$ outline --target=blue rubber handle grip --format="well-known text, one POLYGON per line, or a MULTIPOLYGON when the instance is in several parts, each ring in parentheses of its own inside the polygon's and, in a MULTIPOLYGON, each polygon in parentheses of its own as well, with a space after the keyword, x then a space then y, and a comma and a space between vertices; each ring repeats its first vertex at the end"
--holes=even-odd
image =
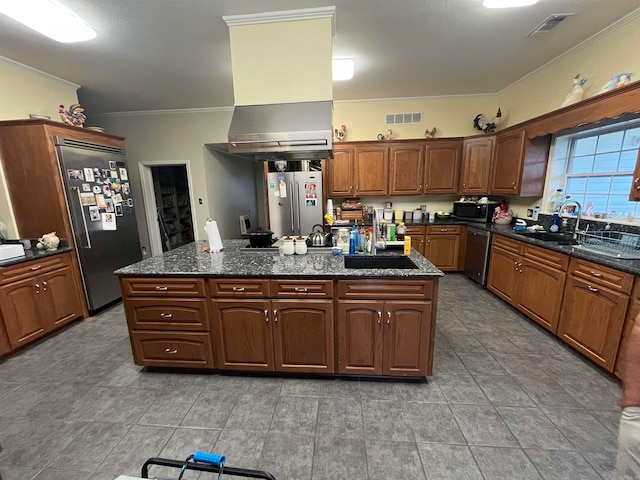
POLYGON ((193 458, 194 461, 204 463, 208 463, 213 465, 219 467, 225 464, 226 460, 226 455, 221 455, 205 452, 198 451, 194 453, 193 458))

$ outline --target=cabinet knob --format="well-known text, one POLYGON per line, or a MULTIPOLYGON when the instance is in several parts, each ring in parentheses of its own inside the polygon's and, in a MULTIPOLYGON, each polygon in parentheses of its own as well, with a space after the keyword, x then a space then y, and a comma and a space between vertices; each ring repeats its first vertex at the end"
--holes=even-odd
POLYGON ((245 287, 234 287, 236 286, 232 287, 232 290, 235 292, 243 292, 245 291, 245 287))
POLYGON ((518 271, 518 263, 519 262, 515 261, 514 262, 515 271, 518 271))
POLYGON ((44 281, 43 284, 43 291, 47 291, 47 287, 48 285, 46 281, 44 281))
POLYGON ((161 313, 160 316, 162 318, 172 318, 173 314, 171 313, 161 313))
POLYGON ((600 291, 598 288, 595 288, 589 285, 587 285, 587 289, 592 292, 596 293, 600 291))
POLYGON ((34 286, 36 289, 36 294, 39 294, 40 292, 40 284, 36 283, 34 286))
POLYGON ((275 309, 273 310, 274 322, 278 323, 277 322, 278 320, 277 315, 277 311, 279 310, 275 309))
POLYGON ((158 286, 154 288, 158 291, 167 291, 168 289, 168 287, 166 286, 158 286))
POLYGON ((378 315, 378 319, 377 323, 380 324, 381 324, 382 312, 380 311, 378 311, 377 314, 378 315))
POLYGON ((464 183, 462 184, 463 188, 466 188, 466 183, 464 183))
POLYGON ((391 313, 389 310, 387 313, 387 324, 389 325, 391 321, 391 313))
POLYGON ((639 181, 640 183, 640 177, 636 177, 634 181, 635 187, 636 190, 640 190, 640 186, 639 181))
POLYGON ((178 350, 176 349, 166 348, 165 351, 165 353, 170 354, 174 354, 178 353, 178 350))
POLYGON ((269 319, 268 318, 268 311, 266 308, 264 311, 265 319, 265 320, 268 324, 269 319))

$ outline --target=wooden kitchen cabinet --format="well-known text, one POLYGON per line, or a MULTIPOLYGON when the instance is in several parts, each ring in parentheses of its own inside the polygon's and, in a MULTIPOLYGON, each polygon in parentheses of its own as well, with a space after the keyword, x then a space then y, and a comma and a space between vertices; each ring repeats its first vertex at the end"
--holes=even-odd
POLYGON ((424 194, 457 194, 459 189, 460 167, 463 140, 448 140, 446 141, 439 141, 427 142, 425 148, 425 159, 424 168, 423 191, 424 194))
POLYGON ((325 162, 328 186, 326 196, 331 197, 346 197, 355 195, 354 177, 355 173, 354 156, 354 147, 349 145, 333 144, 333 154, 334 158, 325 162))
POLYGON ((484 136, 464 139, 460 186, 459 192, 465 194, 481 195, 489 193, 489 185, 492 159, 495 141, 495 135, 488 135, 484 136))
POLYGON ((550 135, 533 139, 529 139, 524 128, 500 132, 496 135, 496 139, 489 193, 495 195, 543 196, 548 155, 550 146, 550 135))
POLYGON ((622 369, 625 361, 626 353, 626 348, 629 337, 636 321, 636 317, 640 314, 640 277, 636 277, 630 298, 630 302, 627 311, 617 357, 616 358, 614 373, 618 378, 622 378, 622 369))
POLYGON ((425 256, 425 249, 426 241, 425 237, 426 231, 426 227, 422 226, 406 226, 406 230, 405 235, 411 237, 411 246, 422 255, 425 256))
POLYGON ((337 302, 338 369, 338 373, 360 375, 382 375, 383 371, 382 314, 384 307, 384 302, 379 302, 364 300, 347 300, 337 302))
POLYGON ((135 353, 134 358, 137 365, 164 367, 168 366, 186 368, 213 368, 213 359, 209 334, 201 332, 134 331, 130 333, 132 348, 135 353))
POLYGON ((0 310, 0 358, 11 351, 11 347, 7 333, 2 316, 0 310))
POLYGON ((444 271, 457 271, 462 269, 460 252, 462 231, 464 226, 428 226, 424 251, 424 256, 438 268, 444 271))
POLYGON ((405 144, 392 144, 390 148, 389 191, 389 195, 421 195, 423 190, 424 148, 424 143, 407 143, 405 144))
POLYGON ((570 275, 567 281, 557 335, 570 345, 609 371, 613 373, 622 336, 622 332, 630 294, 633 286, 633 276, 614 269, 580 259, 572 258, 569 267, 570 275))
POLYGON ((395 301, 385 301, 384 306, 387 315, 383 339, 383 374, 393 376, 426 376, 426 362, 429 345, 430 324, 432 304, 427 302, 395 301))
POLYGON ((389 150, 387 145, 368 145, 356 147, 354 152, 355 174, 355 196, 385 196, 389 194, 389 150))
POLYGON ((637 159, 633 178, 633 182, 631 188, 629 199, 631 201, 640 201, 640 149, 638 152, 638 159, 637 159))
POLYGON ((487 285, 488 289, 508 303, 514 305, 518 288, 517 287, 518 273, 519 247, 517 253, 500 247, 495 241, 495 239, 502 237, 494 236, 494 244, 492 246, 491 251, 487 285))
POLYGON ((25 263, 3 269, 4 284, 0 287, 0 308, 10 346, 12 350, 28 343, 68 322, 83 316, 83 304, 75 287, 71 266, 70 254, 66 253, 58 256, 25 263))

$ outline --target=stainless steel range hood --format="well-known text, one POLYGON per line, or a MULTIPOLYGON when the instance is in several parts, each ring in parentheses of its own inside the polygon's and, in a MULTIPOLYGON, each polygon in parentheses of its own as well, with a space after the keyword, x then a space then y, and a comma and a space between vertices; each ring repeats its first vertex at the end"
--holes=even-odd
POLYGON ((252 156, 255 160, 312 160, 332 158, 332 101, 318 101, 293 103, 235 106, 228 136, 230 153, 252 156))

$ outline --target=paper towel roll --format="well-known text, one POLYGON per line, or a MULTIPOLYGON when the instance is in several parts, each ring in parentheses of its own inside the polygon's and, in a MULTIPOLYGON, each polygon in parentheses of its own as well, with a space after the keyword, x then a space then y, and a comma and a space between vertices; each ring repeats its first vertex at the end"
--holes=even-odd
POLYGON ((208 236, 210 252, 214 253, 219 252, 223 249, 223 246, 218 227, 217 222, 210 219, 208 219, 204 228, 208 236))
POLYGON ((327 199, 326 210, 325 214, 326 213, 333 215, 333 200, 331 199, 327 199))

